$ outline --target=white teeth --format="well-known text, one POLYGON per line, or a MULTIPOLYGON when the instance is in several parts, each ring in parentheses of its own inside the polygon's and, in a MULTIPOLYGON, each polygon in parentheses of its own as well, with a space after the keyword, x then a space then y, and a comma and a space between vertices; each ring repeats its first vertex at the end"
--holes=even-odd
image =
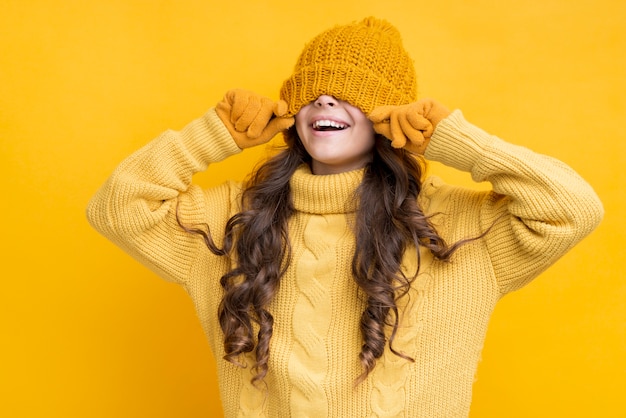
POLYGON ((325 128, 329 127, 339 129, 343 129, 347 128, 347 125, 337 122, 330 120, 316 120, 312 125, 313 129, 325 128))

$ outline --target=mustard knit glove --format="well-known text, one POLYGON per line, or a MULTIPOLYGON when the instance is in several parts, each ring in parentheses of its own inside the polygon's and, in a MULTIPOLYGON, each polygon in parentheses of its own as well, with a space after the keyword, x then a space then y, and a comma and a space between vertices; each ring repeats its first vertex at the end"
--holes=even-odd
POLYGON ((228 91, 215 108, 217 114, 232 136, 237 145, 242 149, 251 147, 265 143, 274 137, 279 132, 287 129, 293 125, 295 120, 293 117, 283 117, 287 112, 287 103, 281 100, 275 102, 268 98, 243 89, 234 89, 228 91))
POLYGON ((375 131, 391 140, 392 148, 404 148, 416 154, 424 154, 431 136, 437 124, 451 113, 446 107, 431 99, 421 99, 413 103, 398 106, 388 105, 375 108, 368 117, 373 122, 375 131))

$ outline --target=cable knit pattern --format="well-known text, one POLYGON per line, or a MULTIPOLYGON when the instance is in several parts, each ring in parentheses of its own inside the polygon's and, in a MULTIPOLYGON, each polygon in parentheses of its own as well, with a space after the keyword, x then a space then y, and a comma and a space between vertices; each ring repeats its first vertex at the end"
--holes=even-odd
POLYGON ((294 342, 289 361, 289 374, 292 387, 290 416, 331 416, 326 384, 329 370, 329 350, 335 350, 331 328, 337 320, 333 307, 333 295, 341 296, 341 290, 337 290, 337 278, 349 276, 349 266, 344 263, 345 248, 350 248, 354 238, 347 224, 350 213, 356 209, 354 192, 362 177, 363 171, 359 170, 332 176, 313 176, 307 166, 302 166, 291 179, 292 195, 295 208, 302 213, 294 234, 292 245, 300 250, 295 258, 294 281, 298 294, 291 321, 294 342))
MULTIPOLYGON (((591 187, 564 163, 505 142, 466 122, 458 110, 438 124, 424 156, 470 173, 476 181, 490 181, 493 191, 475 191, 448 185, 436 177, 425 180, 418 202, 426 214, 438 214, 432 219, 439 233, 449 242, 479 235, 494 224, 488 235, 459 249, 450 263, 438 262, 424 252, 420 273, 407 296, 399 301, 402 316, 394 348, 415 359, 414 363, 399 358, 386 349, 372 373, 356 388, 352 385, 362 371, 358 358, 362 341, 358 322, 364 307, 363 296, 351 276, 350 266, 355 246, 352 226, 357 205, 354 195, 362 179, 363 170, 327 176, 314 176, 306 166, 295 171, 290 183, 296 212, 288 223, 293 259, 269 308, 274 318, 274 333, 271 339, 267 390, 252 388, 250 368, 239 368, 223 360, 223 337, 215 316, 223 293, 218 280, 228 270, 231 260, 211 254, 200 237, 182 232, 174 216, 178 205, 183 222, 190 224, 206 223, 218 244, 226 222, 238 209, 241 185, 232 182, 205 190, 191 184, 191 175, 240 150, 212 110, 180 131, 168 131, 126 159, 90 201, 87 218, 96 229, 162 277, 182 285, 193 300, 217 363, 224 416, 319 417, 467 417, 469 410, 473 380, 492 311, 502 295, 526 285, 596 227, 602 218, 603 208, 591 187)), ((402 267, 410 275, 416 267, 416 253, 406 252, 402 267)))
POLYGON ((326 397, 323 384, 328 368, 327 359, 328 355, 325 340, 332 312, 331 301, 327 296, 327 289, 332 285, 332 281, 335 276, 335 244, 342 237, 335 234, 345 232, 345 218, 317 216, 312 216, 305 222, 304 233, 304 250, 300 256, 295 269, 296 284, 300 293, 300 300, 294 310, 292 322, 294 341, 294 347, 289 361, 293 376, 292 411, 293 416, 328 416, 326 397), (302 411, 301 405, 306 405, 306 409, 302 411))
MULTIPOLYGON (((264 413, 265 393, 251 383, 252 373, 238 373, 240 380, 241 393, 239 399, 239 410, 237 416, 241 418, 250 417, 264 417, 268 416, 264 413)), ((246 356, 246 361, 248 365, 254 364, 254 358, 249 352, 246 356)), ((234 396, 234 394, 230 392, 229 396, 234 396)))
MULTIPOLYGON (((407 406, 407 401, 410 397, 406 392, 411 389, 407 386, 414 368, 412 363, 386 350, 374 371, 371 378, 373 385, 371 405, 374 417, 404 417, 407 406)), ((432 276, 430 272, 430 266, 433 260, 433 256, 422 249, 420 273, 409 292, 397 302, 400 315, 400 322, 394 342, 394 350, 414 358, 423 325, 423 308, 425 296, 424 288, 432 276)), ((410 277, 415 274, 417 267, 414 249, 409 250, 404 258, 402 267, 404 274, 410 277)))

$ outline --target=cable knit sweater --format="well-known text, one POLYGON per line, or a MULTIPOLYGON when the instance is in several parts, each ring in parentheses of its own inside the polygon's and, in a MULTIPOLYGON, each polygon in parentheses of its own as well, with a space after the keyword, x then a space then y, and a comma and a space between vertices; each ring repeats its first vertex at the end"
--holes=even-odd
MULTIPOLYGON (((229 268, 231 260, 211 254, 198 236, 184 232, 177 223, 175 212, 178 203, 181 217, 186 224, 207 224, 219 246, 226 221, 239 210, 240 183, 231 182, 206 190, 192 184, 192 175, 240 151, 212 109, 180 131, 168 131, 126 159, 90 201, 87 219, 100 232, 160 276, 183 286, 191 297, 217 362, 222 403, 225 416, 314 417, 467 417, 474 377, 491 313, 501 296, 528 283, 595 228, 603 216, 603 208, 592 188, 570 168, 556 160, 507 143, 466 122, 458 110, 439 123, 424 156, 470 173, 475 181, 490 181, 493 191, 481 192, 448 185, 434 176, 425 181, 418 201, 426 214, 436 214, 435 227, 447 242, 480 235, 499 218, 487 236, 462 247, 448 263, 435 260, 424 251, 421 270, 409 294, 400 300, 401 322, 395 348, 415 359, 412 363, 389 352, 388 348, 367 380, 355 387, 353 382, 362 371, 358 356, 362 342, 358 324, 364 305, 349 269, 356 243, 350 226, 357 206, 352 195, 362 179, 363 170, 323 176, 312 175, 307 167, 300 167, 290 181, 296 213, 289 222, 293 260, 269 309, 275 319, 265 391, 252 387, 250 367, 243 369, 223 360, 223 337, 215 314, 223 293, 218 280, 229 268)), ((406 253, 402 268, 414 273, 417 260, 406 253)))

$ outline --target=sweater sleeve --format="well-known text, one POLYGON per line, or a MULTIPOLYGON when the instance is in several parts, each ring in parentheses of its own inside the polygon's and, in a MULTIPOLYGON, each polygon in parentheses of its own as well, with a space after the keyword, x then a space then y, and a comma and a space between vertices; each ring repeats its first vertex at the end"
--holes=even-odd
POLYGON ((196 236, 182 231, 176 218, 177 207, 181 219, 191 224, 206 223, 211 219, 226 217, 230 210, 230 194, 228 185, 218 187, 209 193, 212 197, 211 204, 207 204, 207 193, 191 183, 193 174, 206 170, 209 164, 220 161, 241 151, 219 119, 212 108, 206 114, 190 123, 180 131, 168 130, 124 160, 92 198, 87 206, 87 219, 94 228, 139 261, 167 280, 182 284, 186 282, 191 265, 203 241, 196 236))
POLYGON ((567 165, 551 157, 538 154, 526 148, 508 143, 467 122, 460 111, 456 110, 448 117, 439 123, 426 151, 425 157, 463 171, 470 172, 474 182, 490 181, 493 190, 471 197, 466 193, 458 193, 460 201, 465 197, 469 203, 466 210, 472 213, 469 219, 479 223, 479 231, 483 232, 492 227, 484 238, 499 288, 503 294, 523 286, 551 265, 593 230, 600 222, 603 216, 603 207, 592 187, 567 165))

